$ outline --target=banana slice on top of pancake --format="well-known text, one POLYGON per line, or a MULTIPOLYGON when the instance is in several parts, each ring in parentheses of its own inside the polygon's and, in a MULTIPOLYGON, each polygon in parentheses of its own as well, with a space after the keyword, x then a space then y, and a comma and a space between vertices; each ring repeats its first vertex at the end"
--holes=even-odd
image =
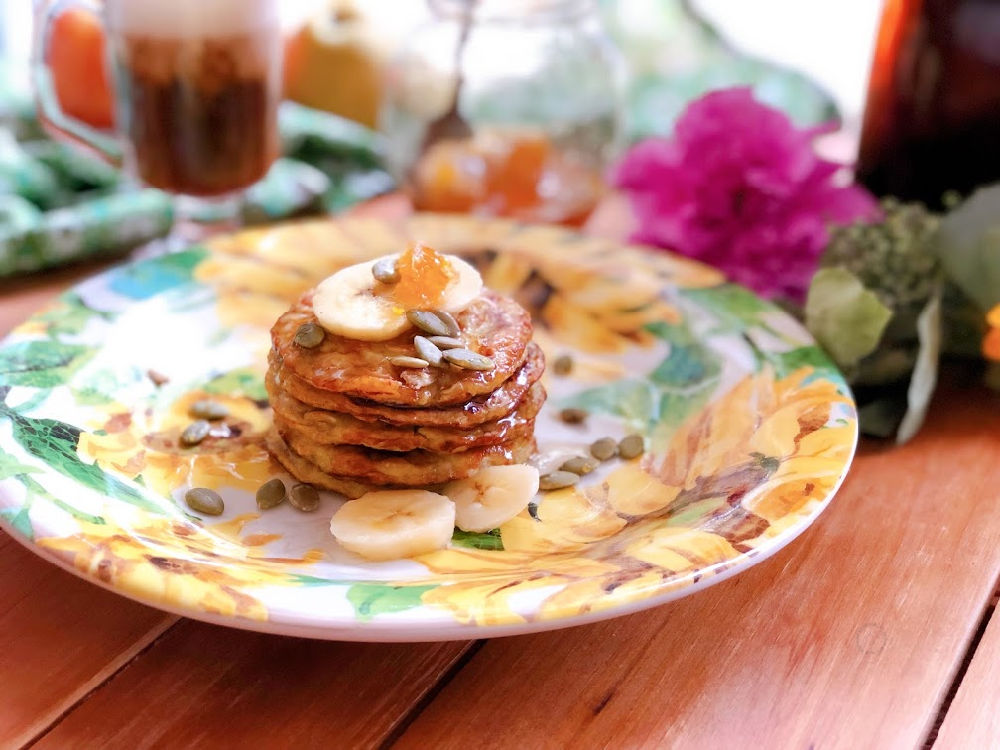
MULTIPOLYGON (((383 257, 344 268, 326 279, 317 286, 313 299, 314 312, 321 326, 329 332, 356 340, 369 341, 386 341, 404 332, 411 324, 406 316, 408 309, 433 309, 453 313, 466 309, 482 292, 483 284, 481 276, 473 266, 456 256, 435 254, 438 267, 448 275, 438 278, 444 280, 426 301, 426 305, 411 305, 396 293, 396 286, 419 286, 423 280, 403 278, 393 283, 378 281, 372 271, 377 264, 391 263, 408 258, 407 253, 383 257)), ((402 264, 404 272, 419 273, 419 268, 414 271, 412 265, 402 264)))

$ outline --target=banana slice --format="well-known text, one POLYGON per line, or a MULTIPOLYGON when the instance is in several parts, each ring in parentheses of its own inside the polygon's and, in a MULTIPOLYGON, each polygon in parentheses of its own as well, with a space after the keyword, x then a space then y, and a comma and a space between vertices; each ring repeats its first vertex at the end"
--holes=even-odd
POLYGON ((524 464, 490 466, 482 469, 471 477, 451 482, 444 487, 443 492, 454 502, 456 509, 456 525, 462 530, 472 532, 484 532, 498 527, 520 513, 537 493, 539 486, 539 473, 536 467, 524 464))
POLYGON ((330 522, 330 531, 341 546, 370 560, 381 561, 411 557, 440 549, 447 546, 454 530, 455 520, 455 506, 446 496, 424 490, 407 489, 370 492, 346 503, 335 513, 330 522))
POLYGON ((377 283, 372 274, 372 261, 346 267, 328 278, 317 286, 313 299, 314 312, 321 326, 329 332, 349 338, 365 341, 382 341, 394 338, 410 326, 403 309, 382 289, 376 290, 377 283))
POLYGON ((481 295, 483 287, 482 277, 474 267, 464 260, 454 255, 445 255, 456 273, 456 277, 444 290, 441 303, 437 309, 452 313, 460 312, 465 309, 477 298, 481 295))
MULTIPOLYGON (((372 274, 372 266, 382 257, 344 268, 323 281, 317 286, 313 299, 314 312, 321 326, 329 332, 349 338, 364 341, 385 341, 393 338, 411 327, 403 308, 392 298, 392 286, 377 282, 372 274)), ((482 292, 482 278, 476 269, 464 260, 451 255, 447 256, 457 276, 445 289, 438 309, 450 312, 458 312, 469 306, 482 292)))

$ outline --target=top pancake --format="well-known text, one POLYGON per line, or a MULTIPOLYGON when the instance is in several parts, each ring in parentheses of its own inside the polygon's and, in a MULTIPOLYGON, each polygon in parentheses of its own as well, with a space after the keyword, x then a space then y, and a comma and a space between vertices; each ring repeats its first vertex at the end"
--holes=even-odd
POLYGON ((420 332, 412 328, 392 339, 381 342, 360 341, 328 333, 318 348, 306 349, 294 344, 294 336, 301 325, 308 322, 317 323, 312 307, 312 291, 308 292, 278 319, 271 331, 272 343, 284 366, 315 388, 334 393, 341 393, 379 403, 403 406, 445 406, 463 403, 478 395, 492 392, 513 375, 524 362, 526 348, 532 336, 532 326, 529 314, 515 302, 487 290, 465 310, 455 315, 468 348, 490 357, 496 365, 492 371, 465 370, 453 366, 407 369, 390 364, 388 358, 398 356, 415 356, 413 337, 420 332))

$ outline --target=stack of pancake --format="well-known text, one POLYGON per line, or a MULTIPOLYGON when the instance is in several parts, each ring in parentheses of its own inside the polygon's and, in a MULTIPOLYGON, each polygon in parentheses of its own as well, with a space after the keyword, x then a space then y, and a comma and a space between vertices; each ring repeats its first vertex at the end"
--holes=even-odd
POLYGON ((274 457, 297 479, 354 498, 378 488, 430 486, 469 476, 484 466, 525 462, 534 450, 534 420, 546 397, 539 379, 545 369, 541 349, 531 341, 532 327, 529 314, 514 301, 486 290, 464 310, 455 314, 464 348, 489 357, 495 366, 489 370, 466 369, 443 361, 439 366, 403 367, 389 360, 414 356, 414 336, 422 332, 412 328, 386 341, 362 341, 326 332, 320 344, 306 348, 296 342, 296 334, 304 324, 318 324, 312 305, 313 292, 308 292, 274 324, 266 384, 274 414, 274 426, 267 443, 274 457))

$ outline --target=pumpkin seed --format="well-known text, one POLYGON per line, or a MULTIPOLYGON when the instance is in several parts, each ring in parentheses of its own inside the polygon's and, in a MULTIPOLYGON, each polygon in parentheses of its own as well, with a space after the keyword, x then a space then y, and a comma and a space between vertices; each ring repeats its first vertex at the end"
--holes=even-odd
POLYGON ((486 371, 495 369, 495 364, 491 358, 463 348, 457 348, 443 351, 443 358, 449 362, 461 368, 482 371, 486 371))
POLYGON ((211 489, 198 487, 189 489, 185 494, 185 501, 189 508, 197 512, 215 516, 223 514, 224 509, 224 503, 220 495, 211 489))
POLYGON ((618 445, 618 451, 620 456, 624 459, 629 460, 637 457, 643 454, 645 449, 644 439, 641 435, 635 434, 631 434, 620 441, 618 445))
POLYGON ((617 441, 610 437, 604 437, 593 442, 590 447, 591 456, 601 461, 607 460, 615 456, 618 451, 618 445, 617 441))
POLYGON ((391 257, 381 259, 372 265, 372 275, 379 282, 387 284, 396 284, 400 279, 400 274, 397 267, 396 259, 391 257))
POLYGON ((277 478, 272 478, 263 484, 256 492, 256 503, 259 509, 266 510, 275 507, 280 504, 285 500, 287 495, 286 488, 281 479, 277 478))
POLYGON ((169 382, 169 378, 165 375, 153 369, 149 369, 147 372, 147 376, 156 387, 159 387, 169 382))
POLYGON ((295 343, 300 347, 308 349, 315 348, 321 344, 325 337, 325 331, 321 326, 313 322, 308 322, 301 325, 296 332, 294 339, 295 343))
POLYGON ((588 415, 587 410, 576 408, 567 408, 559 411, 559 418, 564 422, 568 424, 579 424, 585 421, 588 415))
POLYGON ((189 408, 189 415, 195 418, 215 421, 223 419, 229 415, 229 409, 225 405, 215 401, 205 399, 194 402, 189 408))
POLYGON ((588 474, 596 469, 599 463, 596 459, 586 456, 576 456, 567 460, 559 467, 561 471, 567 471, 581 476, 588 474))
POLYGON ((565 354, 556 358, 553 363, 553 370, 556 375, 563 376, 569 375, 572 371, 574 362, 572 356, 565 354))
POLYGON ((312 485, 301 483, 293 485, 289 499, 289 503, 298 510, 305 512, 311 512, 318 508, 320 500, 318 492, 312 485))
POLYGON ((211 427, 210 423, 202 418, 188 425, 180 435, 180 443, 184 446, 190 447, 198 444, 204 440, 209 434, 211 427))
POLYGON ((579 480, 579 475, 572 472, 559 470, 542 476, 539 481, 539 488, 546 491, 558 489, 575 485, 579 480))
POLYGON ((426 337, 418 335, 414 337, 413 343, 420 357, 432 365, 439 365, 442 360, 442 351, 426 337))
POLYGON ((449 329, 447 335, 453 337, 458 337, 461 333, 461 329, 457 321, 453 315, 445 311, 437 311, 436 314, 438 317, 449 329))
POLYGON ((428 340, 442 350, 457 348, 461 348, 465 346, 464 342, 459 338, 448 336, 430 336, 428 340))
POLYGON ((421 310, 407 311, 406 315, 411 324, 423 331, 432 335, 447 336, 452 335, 450 329, 444 321, 434 312, 421 310))
POLYGON ((388 361, 395 366, 406 368, 425 368, 429 365, 428 361, 420 358, 409 356, 395 356, 389 358, 388 361))

